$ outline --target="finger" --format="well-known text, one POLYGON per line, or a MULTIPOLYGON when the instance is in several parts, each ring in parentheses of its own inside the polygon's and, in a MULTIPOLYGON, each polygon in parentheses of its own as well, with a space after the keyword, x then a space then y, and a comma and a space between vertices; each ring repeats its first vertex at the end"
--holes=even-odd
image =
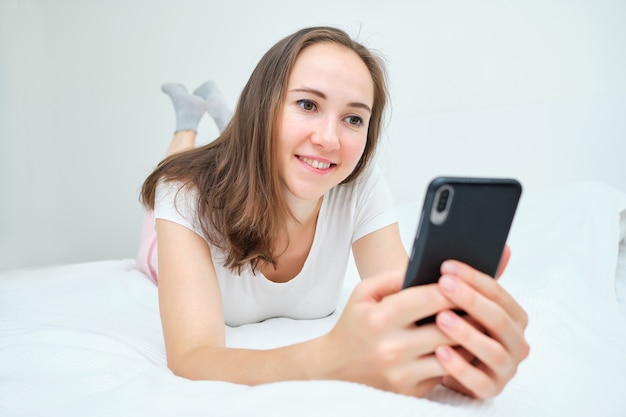
MULTIPOLYGON (((445 295, 453 302, 465 311, 486 329, 490 336, 485 339, 492 339, 501 343, 512 356, 521 360, 528 355, 528 346, 523 336, 524 328, 514 321, 512 317, 505 311, 501 305, 488 298, 455 276, 444 275, 440 280, 440 287, 445 295)), ((474 350, 476 345, 468 346, 460 343, 483 361, 484 357, 474 350)), ((483 333, 464 321, 467 328, 471 328, 474 334, 484 336, 483 333)), ((501 353, 492 350, 486 353, 482 351, 482 355, 495 354, 501 353)), ((446 313, 445 317, 459 317, 451 312, 452 316, 446 313)), ((453 339, 458 341, 458 335, 454 336, 447 332, 453 339)))
POLYGON ((441 268, 442 275, 449 275, 459 278, 465 282, 487 298, 502 307, 506 312, 521 328, 526 328, 528 321, 528 317, 526 312, 517 302, 498 282, 487 275, 480 272, 463 263, 454 260, 444 261, 441 268))
POLYGON ((503 273, 507 266, 511 256, 511 251, 509 246, 505 245, 499 265, 495 278, 498 279, 503 273))
POLYGON ((503 389, 503 384, 500 384, 488 375, 482 370, 473 366, 465 360, 462 356, 449 346, 439 346, 436 351, 436 356, 444 369, 460 384, 473 394, 473 396, 484 399, 491 398, 497 395, 503 389))
POLYGON ((421 382, 415 386, 412 393, 406 393, 418 398, 422 398, 426 396, 431 393, 436 386, 440 385, 444 379, 444 377, 436 377, 421 382))
POLYGON ((399 362, 408 363, 420 357, 432 355, 436 348, 441 345, 451 345, 456 343, 443 332, 435 323, 427 325, 402 329, 394 333, 393 337, 380 341, 375 348, 375 355, 385 363, 392 364, 399 362))
POLYGON ((398 348, 403 350, 411 358, 419 357, 432 354, 439 345, 453 345, 457 342, 454 341, 442 331, 435 323, 432 324, 424 325, 417 327, 410 327, 405 330, 406 337, 398 341, 398 348))
POLYGON ((474 354, 473 354, 462 346, 459 346, 454 348, 458 354, 459 353, 468 363, 471 363, 474 358, 475 358, 474 354))
POLYGON ((402 367, 397 369, 389 375, 389 384, 393 389, 391 390, 404 394, 418 397, 422 397, 426 395, 440 382, 447 372, 434 354, 419 358, 412 362, 402 367))
POLYGON ((486 328, 475 319, 472 316, 466 315, 463 318, 464 320, 475 328, 480 332, 485 333, 487 332, 486 328))
POLYGON ((373 276, 364 280, 360 281, 353 292, 353 297, 358 301, 369 301, 378 302, 387 296, 398 292, 402 289, 403 277, 401 274, 387 274, 385 275, 381 275, 373 276))
POLYGON ((473 363, 475 357, 501 380, 506 381, 513 376, 517 368, 515 359, 509 351, 501 344, 492 338, 479 331, 465 320, 451 311, 442 311, 437 316, 437 324, 443 332, 460 345, 463 349, 456 349, 456 353, 468 363, 473 363), (471 351, 471 355, 467 353, 471 351))
POLYGON ((468 388, 464 386, 453 377, 448 375, 442 379, 442 384, 448 388, 455 391, 470 397, 475 397, 475 394, 468 389, 468 388))
POLYGON ((444 309, 452 308, 453 304, 450 299, 444 296, 439 289, 437 284, 430 284, 407 288, 384 298, 381 302, 379 313, 393 325, 398 326, 407 326, 414 327, 415 322, 424 318, 429 317, 444 309))

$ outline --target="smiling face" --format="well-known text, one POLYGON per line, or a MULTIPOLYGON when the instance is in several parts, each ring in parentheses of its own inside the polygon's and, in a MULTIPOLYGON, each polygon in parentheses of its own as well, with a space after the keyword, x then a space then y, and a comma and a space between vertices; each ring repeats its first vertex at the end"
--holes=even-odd
POLYGON ((374 86, 370 72, 360 57, 347 47, 331 42, 321 42, 308 47, 300 53, 289 77, 278 121, 278 130, 275 147, 278 172, 286 201, 298 200, 317 201, 330 189, 340 183, 351 174, 362 156, 367 140, 368 127, 374 100, 374 86))

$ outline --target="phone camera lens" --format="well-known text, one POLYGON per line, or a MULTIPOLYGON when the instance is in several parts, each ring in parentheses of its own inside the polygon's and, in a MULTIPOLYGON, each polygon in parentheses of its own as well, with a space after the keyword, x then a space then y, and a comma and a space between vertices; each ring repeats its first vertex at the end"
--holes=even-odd
POLYGON ((448 189, 444 189, 440 194, 437 206, 437 211, 439 212, 443 212, 446 208, 449 196, 450 193, 448 189))

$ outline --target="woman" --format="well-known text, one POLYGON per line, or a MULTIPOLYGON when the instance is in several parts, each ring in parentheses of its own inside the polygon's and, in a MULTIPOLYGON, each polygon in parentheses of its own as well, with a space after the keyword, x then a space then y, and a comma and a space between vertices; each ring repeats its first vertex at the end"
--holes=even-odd
MULTIPOLYGON (((382 63, 368 50, 335 28, 317 27, 300 30, 278 42, 261 59, 242 92, 234 116, 216 141, 193 150, 194 127, 179 126, 167 157, 147 179, 142 190, 143 202, 156 216, 159 300, 168 364, 173 372, 186 378, 220 380, 249 384, 298 379, 338 379, 358 382, 408 395, 425 396, 439 383, 480 398, 490 398, 501 391, 529 352, 524 336, 527 315, 496 281, 459 262, 445 262, 440 283, 400 291, 408 258, 401 241, 390 194, 382 177, 370 166, 378 142, 387 94, 382 63), (280 316, 309 319, 327 316, 335 309, 351 248, 362 280, 355 289, 335 327, 328 334, 306 342, 270 350, 233 349, 225 346, 225 324, 238 325, 280 316), (415 327, 415 321, 437 313, 436 324, 415 327), (454 308, 465 309, 472 318, 468 321, 452 313, 454 308)), ((207 99, 210 114, 215 115, 215 98, 220 96, 207 84, 192 94, 166 89, 177 109, 177 119, 197 118, 198 96, 207 99), (178 100, 192 106, 177 106, 178 100)), ((146 271, 156 277, 155 265, 146 271)))

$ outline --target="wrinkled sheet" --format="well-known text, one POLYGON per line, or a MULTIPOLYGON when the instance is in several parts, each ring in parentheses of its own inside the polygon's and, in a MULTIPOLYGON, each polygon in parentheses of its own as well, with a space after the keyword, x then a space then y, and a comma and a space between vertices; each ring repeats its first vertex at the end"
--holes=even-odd
MULTIPOLYGON (((626 257, 617 254, 626 226, 626 194, 599 183, 574 183, 544 195, 524 194, 509 240, 513 255, 501 282, 528 311, 530 319, 527 335, 532 352, 502 394, 489 401, 473 400, 440 387, 428 399, 417 399, 385 392, 358 384, 336 381, 302 381, 273 383, 253 387, 214 381, 190 381, 173 375, 167 368, 159 319, 156 287, 128 259, 14 270, 0 272, 0 416, 96 416, 127 415, 174 416, 293 416, 348 415, 371 416, 551 416, 626 416, 626 330, 624 294, 616 294, 616 288, 626 289, 626 257)), ((301 321, 279 318, 227 330, 227 344, 240 347, 269 348, 309 339, 330 330, 358 277, 354 265, 349 266, 340 306, 335 314, 320 320, 301 321)), ((406 247, 410 250, 421 201, 399 207, 401 231, 406 247)))

